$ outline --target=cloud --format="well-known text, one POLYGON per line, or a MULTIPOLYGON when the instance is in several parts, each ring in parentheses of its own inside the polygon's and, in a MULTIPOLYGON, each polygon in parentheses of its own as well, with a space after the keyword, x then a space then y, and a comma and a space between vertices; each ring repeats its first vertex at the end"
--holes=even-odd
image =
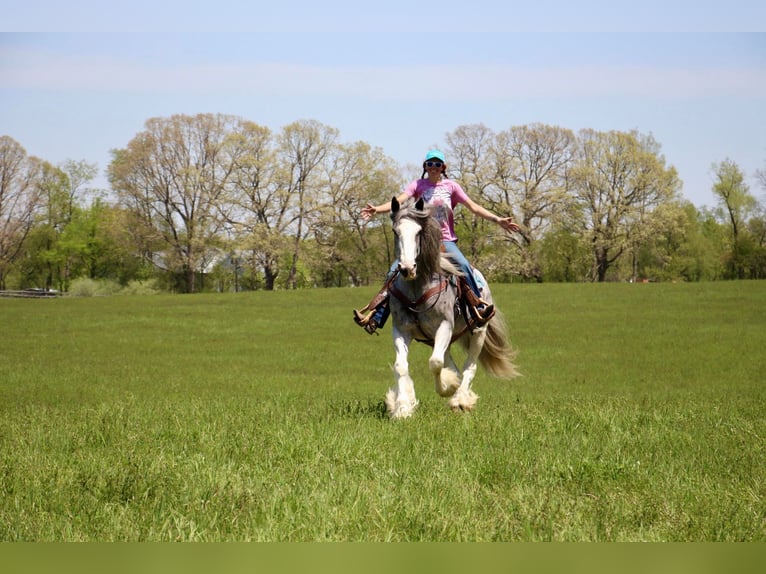
POLYGON ((293 62, 266 61, 189 65, 176 65, 132 61, 111 56, 67 56, 40 49, 28 49, 11 46, 0 47, 0 90, 91 91, 146 94, 188 93, 205 94, 236 91, 243 95, 274 97, 312 96, 361 98, 379 101, 445 102, 458 101, 494 101, 547 97, 564 98, 619 97, 674 99, 727 96, 766 97, 766 76, 761 69, 753 67, 707 66, 673 67, 630 65, 626 66, 610 65, 530 66, 462 63, 458 65, 354 65, 350 66, 312 65, 293 62))

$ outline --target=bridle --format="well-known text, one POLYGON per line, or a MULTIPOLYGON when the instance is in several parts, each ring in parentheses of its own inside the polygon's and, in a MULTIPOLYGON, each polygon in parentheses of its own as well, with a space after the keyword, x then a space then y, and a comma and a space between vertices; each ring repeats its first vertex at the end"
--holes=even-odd
MULTIPOLYGON (((438 284, 425 291, 417 300, 413 301, 402 291, 397 287, 394 280, 391 281, 390 291, 406 308, 410 312, 415 315, 429 311, 439 302, 441 295, 447 288, 449 284, 449 279, 440 273, 439 278, 440 280, 438 284), (419 307, 434 296, 437 296, 430 306, 421 309, 419 307)), ((423 229, 421 225, 420 231, 417 232, 417 251, 416 260, 422 256, 423 229)), ((399 233, 395 228, 394 233, 399 241, 399 233)), ((399 270, 396 270, 394 278, 399 274, 399 270)))
MULTIPOLYGON (((450 279, 439 272, 439 282, 435 285, 428 289, 415 300, 413 300, 402 291, 396 284, 396 279, 400 274, 398 268, 392 276, 389 288, 389 293, 398 299, 412 316, 419 331, 422 337, 416 337, 416 340, 433 346, 433 339, 427 336, 423 330, 420 323, 420 315, 434 308, 440 300, 442 295, 450 285, 450 279), (433 300, 430 305, 421 308, 421 306, 433 298, 433 300)), ((418 234, 418 258, 422 252, 421 246, 422 240, 422 229, 418 234)), ((453 334, 453 341, 457 339, 464 331, 458 334, 453 334)), ((395 235, 399 235, 395 229, 395 235)))

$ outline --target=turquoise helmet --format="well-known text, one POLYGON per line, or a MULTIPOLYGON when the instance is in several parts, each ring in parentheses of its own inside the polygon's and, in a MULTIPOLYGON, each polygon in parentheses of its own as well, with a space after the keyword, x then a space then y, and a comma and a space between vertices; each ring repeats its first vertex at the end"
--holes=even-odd
POLYGON ((437 159, 443 163, 446 163, 443 153, 437 149, 432 149, 427 152, 424 161, 428 161, 433 159, 437 159))

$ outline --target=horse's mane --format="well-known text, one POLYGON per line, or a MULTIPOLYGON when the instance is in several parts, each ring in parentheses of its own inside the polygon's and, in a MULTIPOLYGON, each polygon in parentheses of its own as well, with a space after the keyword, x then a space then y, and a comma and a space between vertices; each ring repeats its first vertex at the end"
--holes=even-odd
POLYGON ((432 215, 433 207, 425 203, 422 209, 417 209, 415 200, 410 198, 401 205, 399 210, 393 213, 391 217, 395 228, 402 219, 410 219, 415 221, 420 225, 422 234, 418 266, 422 269, 423 277, 429 277, 434 274, 448 273, 455 275, 462 274, 447 255, 441 251, 441 229, 439 224, 432 215))

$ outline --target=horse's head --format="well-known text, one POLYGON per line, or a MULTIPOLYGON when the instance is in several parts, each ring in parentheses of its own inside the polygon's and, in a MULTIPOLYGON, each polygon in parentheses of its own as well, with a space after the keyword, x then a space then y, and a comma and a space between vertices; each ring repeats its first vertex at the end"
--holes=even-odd
POLYGON ((418 273, 420 269, 420 276, 427 279, 434 273, 439 271, 439 258, 441 234, 439 225, 431 215, 430 207, 426 206, 422 198, 415 202, 407 201, 401 206, 396 198, 392 198, 391 210, 400 274, 403 278, 411 280, 418 278, 418 273))

